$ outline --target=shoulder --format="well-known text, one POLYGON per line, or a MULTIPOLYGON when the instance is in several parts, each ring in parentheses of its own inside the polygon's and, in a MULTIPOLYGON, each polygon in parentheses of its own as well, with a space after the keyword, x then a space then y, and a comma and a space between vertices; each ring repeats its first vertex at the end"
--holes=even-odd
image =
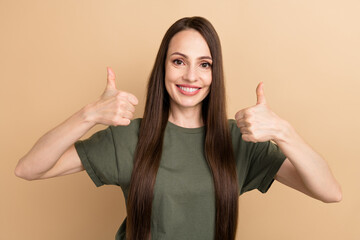
POLYGON ((237 128, 236 120, 234 119, 228 119, 228 123, 230 130, 235 127, 237 128))
POLYGON ((232 119, 228 119, 228 124, 230 133, 232 137, 236 136, 237 137, 241 137, 241 133, 238 127, 237 126, 236 120, 232 119))
POLYGON ((109 127, 112 133, 114 138, 121 136, 123 139, 124 137, 127 138, 138 137, 139 130, 142 118, 137 118, 137 119, 131 120, 130 124, 126 126, 111 126, 109 127))
POLYGON ((241 149, 243 152, 246 148, 247 150, 251 150, 257 145, 261 143, 259 143, 247 142, 242 139, 242 134, 239 128, 238 128, 236 120, 232 119, 228 119, 228 123, 230 136, 231 137, 234 150, 239 149, 237 150, 241 149))
POLYGON ((229 132, 232 140, 232 142, 234 146, 239 146, 242 142, 243 144, 242 135, 239 128, 237 126, 236 120, 232 119, 228 119, 229 132))

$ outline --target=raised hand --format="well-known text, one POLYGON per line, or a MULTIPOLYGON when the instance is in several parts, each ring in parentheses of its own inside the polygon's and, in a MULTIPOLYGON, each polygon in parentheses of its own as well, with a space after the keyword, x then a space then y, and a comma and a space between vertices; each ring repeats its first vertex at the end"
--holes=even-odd
POLYGON ((263 86, 262 82, 258 84, 256 91, 257 99, 256 105, 245 109, 243 109, 236 113, 235 118, 238 127, 242 134, 243 141, 259 142, 263 142, 267 141, 272 140, 276 141, 282 133, 282 125, 286 123, 280 118, 268 107, 264 93, 263 86))
POLYGON ((135 107, 138 103, 138 99, 133 95, 127 92, 121 91, 116 88, 115 79, 115 75, 112 69, 108 67, 107 70, 107 84, 105 89, 99 100, 92 104, 90 104, 92 109, 89 114, 92 116, 89 118, 97 124, 112 125, 116 126, 119 125, 129 125, 135 111, 135 107))

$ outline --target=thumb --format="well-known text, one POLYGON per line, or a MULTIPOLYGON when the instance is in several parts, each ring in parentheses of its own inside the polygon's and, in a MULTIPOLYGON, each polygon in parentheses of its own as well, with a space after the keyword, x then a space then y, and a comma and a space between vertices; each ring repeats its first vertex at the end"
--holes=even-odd
POLYGON ((257 105, 260 104, 266 104, 266 101, 263 88, 263 82, 260 82, 257 87, 256 89, 257 101, 257 105))
POLYGON ((107 67, 107 84, 106 88, 115 89, 116 89, 115 78, 115 74, 111 68, 109 67, 107 67))

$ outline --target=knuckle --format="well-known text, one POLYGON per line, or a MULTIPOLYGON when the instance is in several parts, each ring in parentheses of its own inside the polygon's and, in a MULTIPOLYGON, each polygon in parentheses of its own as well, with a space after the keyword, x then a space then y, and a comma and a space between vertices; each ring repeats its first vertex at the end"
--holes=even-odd
POLYGON ((251 108, 246 109, 246 114, 250 116, 254 114, 255 110, 253 107, 249 107, 251 108))
POLYGON ((130 112, 129 114, 129 118, 132 119, 134 117, 133 113, 130 112))
POLYGON ((123 100, 118 100, 120 101, 117 101, 115 105, 117 112, 118 112, 125 108, 126 104, 123 100))
POLYGON ((131 103, 129 106, 129 110, 132 112, 135 112, 135 108, 131 103))
POLYGON ((110 118, 112 119, 110 119, 113 124, 116 125, 119 119, 120 118, 116 115, 115 115, 110 118))
POLYGON ((255 132, 255 130, 253 126, 248 126, 250 127, 247 127, 248 130, 253 136, 255 132))
POLYGON ((116 94, 116 98, 119 99, 124 99, 122 98, 126 97, 126 93, 121 91, 120 91, 116 94))
POLYGON ((123 97, 127 97, 128 94, 127 93, 123 91, 119 91, 119 96, 123 97))
POLYGON ((118 101, 122 99, 122 96, 118 93, 116 96, 116 100, 118 100, 118 101))
POLYGON ((117 109, 121 106, 121 102, 122 101, 119 100, 115 101, 114 105, 115 109, 117 109))
POLYGON ((247 134, 244 134, 243 136, 242 134, 242 138, 244 141, 256 143, 257 142, 256 139, 254 139, 251 135, 247 134))
POLYGON ((117 118, 119 118, 123 117, 124 113, 121 109, 117 109, 116 113, 115 113, 117 118))
POLYGON ((124 126, 126 126, 130 124, 132 122, 128 119, 125 119, 125 121, 123 123, 124 126))
POLYGON ((117 114, 122 111, 121 110, 122 107, 120 102, 117 102, 114 107, 115 107, 114 111, 116 115, 117 114))
POLYGON ((118 102, 120 103, 119 104, 120 108, 122 108, 122 109, 126 106, 126 102, 123 100, 118 102))
POLYGON ((245 111, 243 115, 245 119, 246 118, 252 117, 251 116, 251 112, 247 111, 245 111))
POLYGON ((243 140, 248 142, 249 140, 250 142, 250 139, 248 135, 247 134, 243 134, 242 137, 243 140))

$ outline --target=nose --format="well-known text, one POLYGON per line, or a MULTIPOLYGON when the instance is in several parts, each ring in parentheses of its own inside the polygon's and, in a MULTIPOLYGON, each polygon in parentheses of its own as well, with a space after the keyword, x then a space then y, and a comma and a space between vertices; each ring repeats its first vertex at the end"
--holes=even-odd
POLYGON ((183 76, 184 80, 191 81, 189 82, 193 82, 197 81, 198 75, 197 77, 197 72, 196 68, 192 66, 188 66, 185 71, 183 76))

